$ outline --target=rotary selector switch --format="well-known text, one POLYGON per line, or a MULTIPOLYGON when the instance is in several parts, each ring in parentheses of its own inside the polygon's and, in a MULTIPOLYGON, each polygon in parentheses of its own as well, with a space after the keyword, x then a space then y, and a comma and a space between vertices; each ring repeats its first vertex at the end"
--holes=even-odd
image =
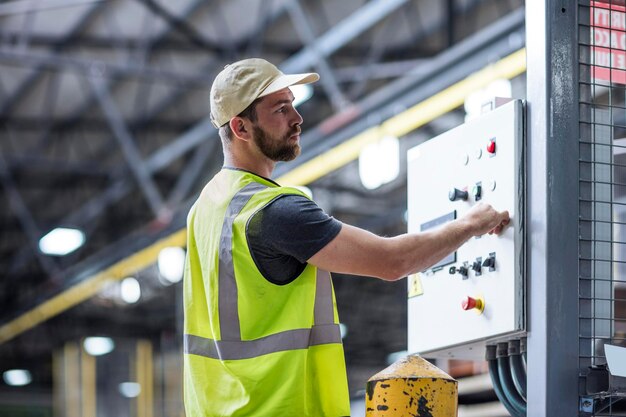
POLYGON ((462 275, 463 279, 466 279, 468 275, 468 268, 466 265, 458 267, 452 266, 449 269, 449 274, 453 275, 456 273, 460 273, 458 274, 462 275))
POLYGON ((474 271, 476 276, 480 276, 481 275, 482 267, 481 258, 477 258, 476 261, 474 261, 471 267, 472 270, 474 271))
POLYGON ((495 259, 496 255, 495 252, 491 252, 488 257, 483 261, 482 266, 489 269, 489 271, 495 271, 495 259))
POLYGON ((468 192, 464 190, 461 190, 457 188, 451 188, 449 192, 448 197, 450 201, 454 201, 461 200, 466 201, 468 198, 468 192))

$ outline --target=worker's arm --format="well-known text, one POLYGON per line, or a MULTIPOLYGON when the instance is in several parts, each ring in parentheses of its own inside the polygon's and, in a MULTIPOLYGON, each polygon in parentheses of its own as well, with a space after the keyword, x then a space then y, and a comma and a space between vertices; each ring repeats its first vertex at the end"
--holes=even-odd
POLYGON ((320 268, 334 272, 377 277, 386 280, 396 280, 418 271, 428 268, 458 248, 471 237, 489 233, 499 234, 509 221, 509 212, 498 212, 487 204, 479 203, 473 207, 461 218, 448 223, 437 229, 430 231, 406 234, 390 238, 381 237, 359 228, 344 224, 340 232, 332 241, 310 258, 308 262, 320 268))

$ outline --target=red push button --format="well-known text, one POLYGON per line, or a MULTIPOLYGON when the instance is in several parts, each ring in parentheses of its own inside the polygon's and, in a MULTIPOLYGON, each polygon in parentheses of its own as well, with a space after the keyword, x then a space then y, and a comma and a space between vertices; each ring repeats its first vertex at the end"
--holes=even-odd
POLYGON ((487 147, 487 152, 489 152, 491 154, 495 154, 496 150, 496 143, 494 139, 491 139, 488 144, 487 147))
POLYGON ((462 309, 466 311, 472 310, 475 309, 482 313, 484 309, 484 301, 480 298, 475 298, 468 296, 463 299, 463 300, 461 304, 462 309))

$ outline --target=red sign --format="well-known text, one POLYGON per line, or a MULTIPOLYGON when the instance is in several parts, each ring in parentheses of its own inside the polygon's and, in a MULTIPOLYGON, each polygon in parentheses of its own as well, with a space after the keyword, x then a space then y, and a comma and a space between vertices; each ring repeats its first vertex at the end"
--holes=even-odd
POLYGON ((626 84, 626 7, 619 5, 596 1, 591 1, 591 28, 592 74, 593 78, 607 81, 615 83, 626 84))

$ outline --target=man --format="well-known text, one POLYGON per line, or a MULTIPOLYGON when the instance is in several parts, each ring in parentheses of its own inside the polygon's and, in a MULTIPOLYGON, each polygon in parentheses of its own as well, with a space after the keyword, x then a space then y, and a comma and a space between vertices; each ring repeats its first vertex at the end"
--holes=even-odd
POLYGON ((278 185, 270 179, 276 162, 292 160, 300 153, 301 117, 292 104, 294 98, 288 86, 318 81, 317 73, 284 75, 275 66, 261 59, 247 59, 227 66, 214 80, 210 98, 212 122, 219 131, 224 153, 224 167, 205 187, 188 216, 188 254, 184 278, 185 334, 184 360, 186 417, 207 416, 348 416, 350 411, 344 358, 332 285, 328 271, 376 277, 391 281, 425 269, 456 249, 471 237, 487 233, 499 233, 509 220, 508 212, 498 212, 486 204, 477 204, 463 217, 433 231, 385 238, 339 222, 326 214, 299 190, 278 185))

